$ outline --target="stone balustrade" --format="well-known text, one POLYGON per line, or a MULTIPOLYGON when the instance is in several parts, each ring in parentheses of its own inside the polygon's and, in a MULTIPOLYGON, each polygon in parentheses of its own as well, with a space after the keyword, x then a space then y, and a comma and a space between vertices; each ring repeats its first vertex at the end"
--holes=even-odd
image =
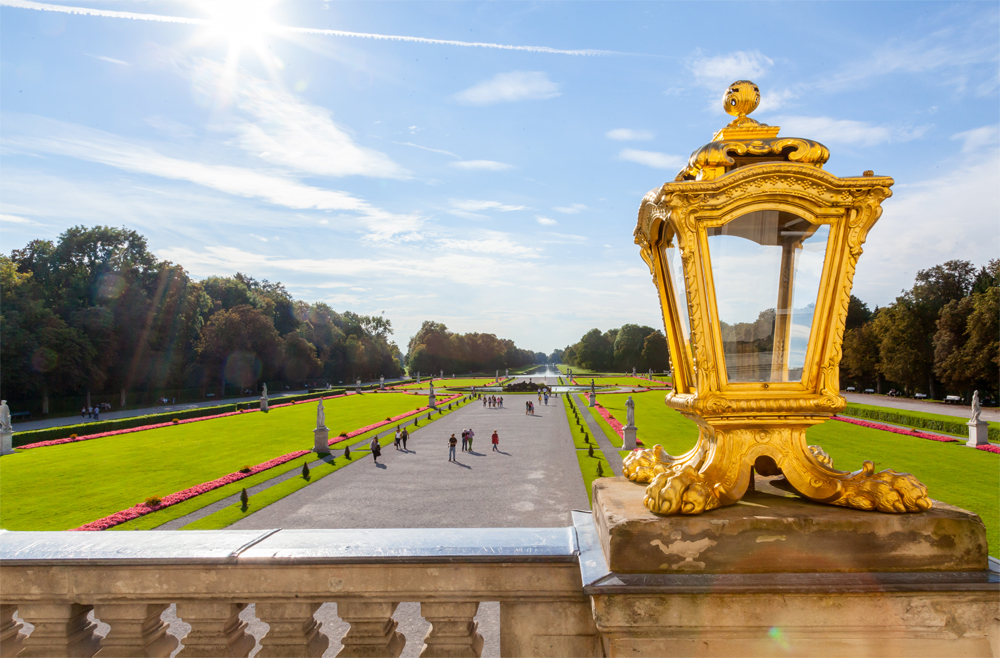
POLYGON ((588 597, 583 593, 576 529, 570 528, 511 528, 224 531, 182 532, 0 532, 0 656, 169 656, 178 645, 160 616, 167 607, 176 603, 176 616, 191 626, 179 656, 246 656, 256 646, 239 614, 251 603, 258 618, 269 625, 258 656, 321 656, 331 642, 313 615, 323 602, 336 602, 338 616, 349 625, 338 656, 399 656, 405 643, 422 639, 402 636, 392 616, 399 602, 420 602, 420 613, 430 625, 420 656, 479 656, 484 643, 474 620, 481 601, 500 602, 500 648, 502 655, 598 655, 599 644, 588 597), (111 627, 103 638, 95 633, 97 625, 87 617, 91 616, 111 627), (27 638, 14 614, 35 627, 27 638))

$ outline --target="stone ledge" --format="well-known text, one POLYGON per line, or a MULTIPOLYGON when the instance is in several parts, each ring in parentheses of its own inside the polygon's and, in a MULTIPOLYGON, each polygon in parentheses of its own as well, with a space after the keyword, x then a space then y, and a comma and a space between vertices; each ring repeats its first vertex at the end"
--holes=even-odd
POLYGON ((980 572, 988 569, 985 527, 977 515, 937 501, 931 511, 914 514, 887 514, 823 505, 768 487, 766 491, 749 492, 740 503, 695 516, 658 516, 647 510, 642 503, 645 487, 617 477, 594 480, 594 520, 609 570, 618 573, 813 573, 836 572, 980 572))

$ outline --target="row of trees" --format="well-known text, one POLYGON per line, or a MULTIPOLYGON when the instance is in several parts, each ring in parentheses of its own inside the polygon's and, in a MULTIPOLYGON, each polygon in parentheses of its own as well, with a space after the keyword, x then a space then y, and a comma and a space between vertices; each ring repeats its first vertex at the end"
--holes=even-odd
POLYGON ((919 272, 911 289, 903 292, 888 306, 871 311, 860 300, 852 297, 843 349, 842 378, 883 392, 894 387, 908 394, 922 392, 935 399, 952 393, 969 399, 972 389, 980 389, 996 399, 1000 377, 1000 260, 994 259, 978 270, 969 261, 953 260, 919 272))
POLYGON ((192 388, 204 390, 218 386, 224 395, 226 385, 257 391, 260 381, 300 385, 312 379, 327 382, 400 375, 403 357, 391 339, 392 323, 383 317, 336 312, 324 303, 309 304, 294 300, 282 284, 259 281, 242 274, 194 281, 181 266, 157 259, 149 252, 145 239, 133 230, 102 227, 80 227, 67 229, 56 241, 36 240, 7 257, 0 255, 0 289, 3 295, 0 319, 0 386, 3 396, 23 406, 40 399, 43 413, 48 413, 50 396, 86 396, 88 405, 91 393, 117 393, 123 406, 129 391, 158 392, 192 388))
POLYGON ((663 333, 650 327, 631 324, 626 324, 621 327, 603 332, 596 328, 589 331, 576 343, 561 350, 556 350, 549 358, 551 362, 560 363, 596 371, 615 372, 626 372, 634 368, 640 372, 669 370, 670 366, 670 358, 668 346, 663 333))
POLYGON ((498 338, 493 334, 472 333, 460 334, 450 332, 444 324, 425 320, 417 333, 409 340, 407 365, 410 372, 437 373, 441 370, 450 373, 483 372, 489 373, 508 368, 520 368, 531 365, 546 363, 549 358, 543 353, 519 349, 512 340, 498 338))

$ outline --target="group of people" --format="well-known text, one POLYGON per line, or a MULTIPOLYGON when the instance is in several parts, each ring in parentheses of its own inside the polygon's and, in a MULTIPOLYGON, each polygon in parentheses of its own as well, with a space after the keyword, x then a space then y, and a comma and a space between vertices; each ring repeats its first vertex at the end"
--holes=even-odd
MULTIPOLYGON (((471 428, 461 431, 462 451, 472 452, 473 439, 475 434, 471 428)), ((448 462, 457 462, 456 455, 458 440, 453 432, 448 440, 449 454, 448 462)), ((491 438, 492 448, 493 451, 499 451, 499 436, 497 430, 494 430, 491 438)))
POLYGON ((81 410, 81 417, 85 419, 87 418, 91 418, 95 420, 99 420, 99 415, 102 410, 109 411, 112 406, 108 403, 100 403, 90 408, 84 406, 81 410))
POLYGON ((547 405, 549 399, 549 395, 547 391, 539 391, 538 396, 538 400, 541 404, 544 398, 544 404, 547 405))
POLYGON ((503 396, 489 396, 483 397, 483 407, 496 408, 503 408, 503 396))
POLYGON ((394 439, 394 443, 396 450, 407 450, 408 430, 399 426, 397 426, 394 439))
POLYGON ((527 401, 526 402, 526 415, 534 415, 534 403, 529 400, 527 401))

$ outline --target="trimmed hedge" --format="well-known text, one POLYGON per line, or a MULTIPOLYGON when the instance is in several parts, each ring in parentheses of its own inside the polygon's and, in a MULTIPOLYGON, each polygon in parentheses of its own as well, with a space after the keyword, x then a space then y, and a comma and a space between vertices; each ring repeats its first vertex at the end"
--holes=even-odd
MULTIPOLYGON (((170 421, 175 419, 181 420, 215 415, 252 408, 258 408, 259 402, 241 402, 177 411, 166 412, 116 419, 19 432, 13 435, 13 448, 37 442, 68 438, 73 435, 86 435, 126 429, 170 421)), ((343 393, 345 389, 331 389, 326 391, 274 398, 269 401, 273 404, 282 404, 294 401, 299 402, 343 393)))
MULTIPOLYGON (((968 426, 960 420, 952 421, 946 421, 909 415, 904 412, 894 412, 863 408, 857 407, 849 404, 840 414, 846 416, 871 420, 913 428, 919 428, 962 437, 968 437, 968 426)), ((988 429, 988 440, 993 441, 1000 441, 1000 428, 990 425, 988 429)))

